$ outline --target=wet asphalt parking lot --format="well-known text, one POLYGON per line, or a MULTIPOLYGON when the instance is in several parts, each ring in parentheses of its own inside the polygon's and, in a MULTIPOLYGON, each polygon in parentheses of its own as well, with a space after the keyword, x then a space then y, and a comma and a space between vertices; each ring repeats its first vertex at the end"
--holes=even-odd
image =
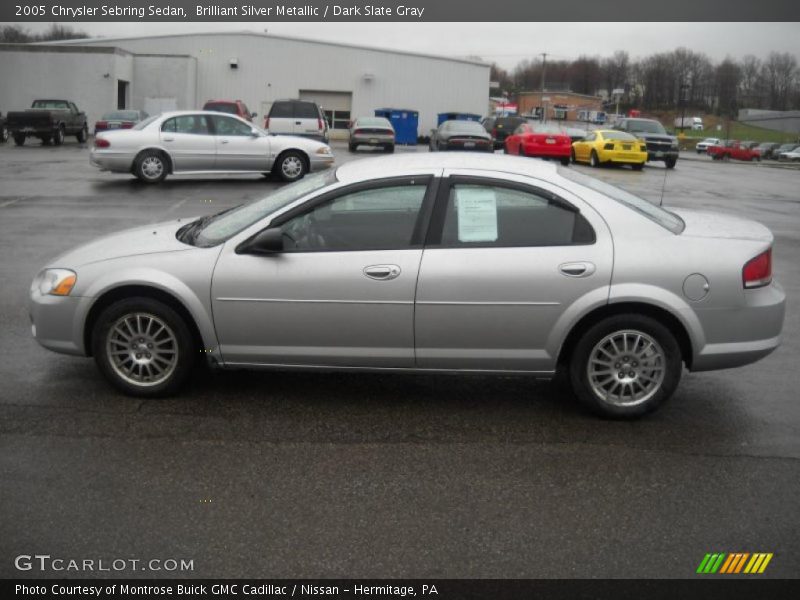
MULTIPOLYGON (((582 411, 559 385, 527 378, 226 372, 200 372, 179 398, 142 401, 118 395, 101 378, 92 360, 57 355, 38 346, 30 334, 26 297, 32 277, 50 258, 90 238, 132 226, 213 212, 262 196, 281 184, 258 177, 170 180, 157 187, 144 186, 125 176, 103 174, 89 165, 87 148, 70 141, 62 147, 0 145, 0 515, 0 576, 52 576, 60 573, 15 570, 14 556, 39 553, 69 559, 192 559, 194 571, 173 573, 121 571, 123 576, 281 577, 691 577, 706 552, 774 552, 766 577, 794 577, 800 573, 800 371, 800 171, 747 164, 720 164, 690 156, 669 173, 658 164, 642 171, 575 167, 644 195, 669 205, 710 209, 755 219, 769 226, 776 236, 774 272, 789 296, 782 348, 761 362, 731 371, 685 374, 676 395, 658 413, 637 422, 602 421, 582 411)), ((338 164, 351 159, 344 146, 334 146, 338 164)))

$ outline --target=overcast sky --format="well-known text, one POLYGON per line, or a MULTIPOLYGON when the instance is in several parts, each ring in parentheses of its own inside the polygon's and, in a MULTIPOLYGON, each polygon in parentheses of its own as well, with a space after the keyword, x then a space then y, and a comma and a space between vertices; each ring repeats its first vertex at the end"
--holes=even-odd
MULTIPOLYGON (((708 54, 713 60, 721 60, 727 55, 737 58, 747 54, 766 56, 770 51, 789 52, 800 58, 800 23, 450 23, 111 23, 84 23, 72 25, 94 36, 150 35, 168 33, 232 30, 268 31, 268 33, 451 56, 477 56, 510 69, 523 59, 534 57, 545 51, 555 60, 575 58, 582 54, 606 56, 617 50, 627 50, 634 58, 682 46, 708 54)), ((21 23, 30 31, 41 31, 50 25, 43 23, 21 23)))

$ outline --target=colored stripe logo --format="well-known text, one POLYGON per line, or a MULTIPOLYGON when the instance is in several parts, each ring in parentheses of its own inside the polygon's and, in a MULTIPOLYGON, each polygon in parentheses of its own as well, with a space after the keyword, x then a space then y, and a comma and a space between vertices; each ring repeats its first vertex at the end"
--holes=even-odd
POLYGON ((773 553, 707 553, 698 567, 696 573, 701 574, 759 574, 764 573, 767 566, 773 557, 773 553))

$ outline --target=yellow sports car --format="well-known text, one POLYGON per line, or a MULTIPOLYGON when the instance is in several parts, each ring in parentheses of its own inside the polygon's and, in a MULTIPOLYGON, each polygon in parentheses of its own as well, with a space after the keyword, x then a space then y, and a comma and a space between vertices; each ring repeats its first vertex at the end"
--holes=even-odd
POLYGON ((613 130, 602 129, 589 132, 586 137, 572 144, 571 158, 573 162, 587 162, 595 168, 605 163, 630 164, 634 170, 641 170, 648 158, 646 143, 630 134, 625 132, 613 130))

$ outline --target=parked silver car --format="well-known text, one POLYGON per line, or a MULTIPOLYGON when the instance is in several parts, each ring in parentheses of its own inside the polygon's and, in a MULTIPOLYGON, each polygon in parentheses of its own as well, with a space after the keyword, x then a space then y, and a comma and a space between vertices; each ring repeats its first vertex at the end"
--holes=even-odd
POLYGON ((292 136, 272 135, 236 116, 210 111, 176 111, 161 114, 143 121, 132 129, 103 132, 97 135, 90 156, 91 163, 103 170, 122 173, 131 173, 146 183, 159 183, 171 174, 227 173, 274 173, 286 182, 300 180, 306 173, 330 167, 335 162, 330 146, 313 140, 292 136))
POLYGON ((395 148, 395 132, 394 128, 389 120, 383 117, 360 117, 353 122, 349 131, 349 141, 348 146, 350 152, 355 152, 359 146, 381 147, 386 152, 392 153, 395 148))
POLYGON ((601 415, 632 418, 655 409, 676 390, 684 365, 692 372, 733 367, 760 360, 780 345, 786 295, 772 276, 772 234, 762 224, 729 216, 689 210, 667 210, 568 168, 517 157, 463 153, 420 153, 356 161, 305 179, 254 202, 214 215, 135 228, 91 242, 51 261, 32 281, 30 308, 34 335, 40 344, 57 352, 94 357, 101 371, 124 393, 154 397, 176 392, 200 355, 221 367, 383 370, 394 372, 455 372, 510 373, 549 377, 566 368, 577 397, 601 415))

